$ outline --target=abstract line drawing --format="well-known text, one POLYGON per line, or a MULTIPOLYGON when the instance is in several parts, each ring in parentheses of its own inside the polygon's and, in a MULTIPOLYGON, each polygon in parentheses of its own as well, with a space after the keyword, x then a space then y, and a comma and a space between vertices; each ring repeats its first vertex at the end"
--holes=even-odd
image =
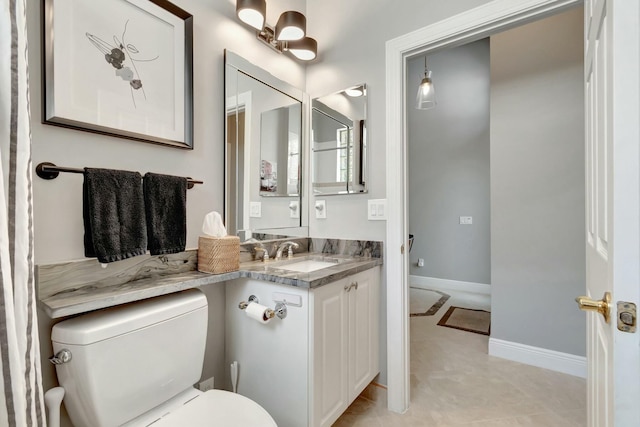
POLYGON ((113 37, 113 45, 105 41, 99 37, 88 32, 85 33, 90 42, 104 55, 105 61, 116 69, 115 74, 123 80, 129 82, 130 90, 134 108, 137 108, 133 90, 140 91, 143 95, 145 100, 147 99, 140 74, 136 63, 141 62, 151 62, 159 59, 159 54, 152 58, 141 58, 137 57, 140 53, 136 46, 131 43, 127 43, 126 36, 129 19, 124 23, 124 29, 120 40, 115 34, 113 37))

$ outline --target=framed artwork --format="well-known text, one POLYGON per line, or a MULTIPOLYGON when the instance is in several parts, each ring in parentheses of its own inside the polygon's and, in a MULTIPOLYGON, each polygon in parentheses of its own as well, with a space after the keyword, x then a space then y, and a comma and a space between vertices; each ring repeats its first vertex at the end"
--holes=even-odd
POLYGON ((136 140, 189 149, 193 149, 193 16, 169 2, 161 0, 43 0, 43 44, 44 84, 43 123, 136 140))

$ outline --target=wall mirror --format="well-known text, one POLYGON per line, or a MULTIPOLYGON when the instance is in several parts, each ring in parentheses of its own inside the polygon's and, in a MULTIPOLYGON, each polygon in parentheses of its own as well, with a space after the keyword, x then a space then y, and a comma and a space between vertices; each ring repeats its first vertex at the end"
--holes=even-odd
POLYGON ((308 233, 307 209, 302 197, 303 135, 303 114, 305 103, 304 93, 232 52, 225 50, 225 170, 225 224, 229 234, 239 235, 242 242, 252 238, 264 239, 287 236, 297 236, 306 237, 308 233))
POLYGON ((366 124, 367 90, 366 84, 361 84, 326 96, 312 99, 312 160, 313 164, 312 185, 314 194, 321 195, 367 193, 367 139, 366 124))

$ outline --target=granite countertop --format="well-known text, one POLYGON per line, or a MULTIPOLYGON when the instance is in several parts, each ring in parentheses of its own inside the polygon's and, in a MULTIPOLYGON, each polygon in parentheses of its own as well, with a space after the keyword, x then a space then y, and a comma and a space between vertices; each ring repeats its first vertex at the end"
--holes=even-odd
POLYGON ((54 319, 149 298, 240 278, 248 278, 311 289, 369 269, 382 264, 382 258, 356 257, 337 255, 303 253, 290 260, 275 261, 271 260, 266 262, 256 261, 241 263, 239 271, 220 274, 211 274, 191 271, 162 276, 150 277, 110 286, 97 286, 89 284, 65 290, 40 299, 40 305, 50 318, 54 319), (296 272, 283 269, 284 266, 306 260, 330 262, 334 265, 310 272, 296 272))

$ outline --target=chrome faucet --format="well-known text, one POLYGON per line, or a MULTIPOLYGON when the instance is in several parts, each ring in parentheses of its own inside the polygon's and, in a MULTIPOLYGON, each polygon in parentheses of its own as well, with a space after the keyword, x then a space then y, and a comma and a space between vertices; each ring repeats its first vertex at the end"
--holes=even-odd
POLYGON ((260 257, 263 262, 265 262, 269 260, 269 252, 264 246, 261 242, 257 242, 254 248, 255 255, 255 259, 258 259, 258 252, 262 250, 263 255, 264 256, 260 257))
POLYGON ((290 260, 293 256, 293 248, 297 249, 299 246, 299 244, 295 242, 290 241, 286 241, 286 242, 281 243, 277 250, 275 259, 278 260, 282 259, 283 250, 288 248, 287 252, 287 256, 290 260))

